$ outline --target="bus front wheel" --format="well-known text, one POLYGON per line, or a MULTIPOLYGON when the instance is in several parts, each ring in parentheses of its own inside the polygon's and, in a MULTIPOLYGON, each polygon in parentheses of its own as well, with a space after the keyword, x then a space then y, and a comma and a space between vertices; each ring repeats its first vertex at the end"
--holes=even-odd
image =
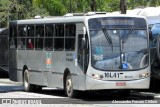
POLYGON ((27 69, 26 69, 23 74, 23 80, 24 90, 27 92, 32 92, 34 89, 35 88, 34 85, 30 84, 29 81, 29 73, 27 69))
POLYGON ((73 85, 71 75, 69 75, 71 74, 67 75, 66 79, 65 88, 66 93, 68 97, 73 98, 77 96, 78 92, 77 91, 73 89, 73 85))

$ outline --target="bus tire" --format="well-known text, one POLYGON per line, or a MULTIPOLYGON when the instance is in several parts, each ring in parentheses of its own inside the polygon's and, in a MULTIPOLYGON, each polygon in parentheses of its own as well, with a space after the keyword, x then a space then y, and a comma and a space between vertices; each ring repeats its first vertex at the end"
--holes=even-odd
POLYGON ((27 92, 33 92, 35 88, 35 85, 29 83, 29 73, 27 69, 26 69, 23 74, 23 80, 24 90, 27 92))
POLYGON ((67 95, 69 98, 73 98, 77 96, 78 95, 78 91, 73 89, 73 85, 71 75, 69 73, 66 78, 65 85, 65 91, 67 95))
POLYGON ((158 35, 157 40, 156 52, 157 54, 158 62, 160 62, 160 37, 158 35))
POLYGON ((42 86, 36 85, 35 86, 35 90, 33 91, 37 92, 41 92, 42 90, 42 86))

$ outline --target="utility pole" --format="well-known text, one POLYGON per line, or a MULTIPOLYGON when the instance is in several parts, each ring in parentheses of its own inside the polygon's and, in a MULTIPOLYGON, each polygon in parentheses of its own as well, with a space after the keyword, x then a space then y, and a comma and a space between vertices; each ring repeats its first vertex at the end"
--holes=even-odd
POLYGON ((121 14, 126 14, 127 7, 127 3, 126 0, 120 0, 120 8, 121 14))

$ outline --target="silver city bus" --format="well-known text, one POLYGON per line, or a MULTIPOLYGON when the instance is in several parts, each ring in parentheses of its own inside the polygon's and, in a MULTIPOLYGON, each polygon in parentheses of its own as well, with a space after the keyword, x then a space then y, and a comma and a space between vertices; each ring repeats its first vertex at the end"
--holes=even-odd
POLYGON ((91 91, 111 89, 122 90, 124 89, 126 93, 127 92, 132 89, 148 89, 150 81, 150 72, 148 34, 148 29, 146 21, 143 17, 136 16, 132 16, 118 15, 118 16, 96 13, 91 13, 80 16, 72 14, 68 14, 62 17, 57 17, 38 19, 21 20, 15 21, 10 22, 10 33, 9 70, 9 76, 11 80, 16 81, 23 82, 26 91, 37 91, 42 89, 42 87, 47 87, 52 88, 52 87, 64 89, 68 97, 75 97, 78 91, 91 91))

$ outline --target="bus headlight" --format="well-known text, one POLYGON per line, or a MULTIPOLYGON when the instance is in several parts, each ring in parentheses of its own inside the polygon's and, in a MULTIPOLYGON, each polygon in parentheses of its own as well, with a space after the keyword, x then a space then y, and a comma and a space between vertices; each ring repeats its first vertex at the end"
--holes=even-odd
POLYGON ((149 77, 149 73, 142 73, 144 74, 140 74, 139 77, 140 78, 145 78, 149 77))
POLYGON ((100 80, 103 79, 104 76, 99 74, 92 74, 92 78, 100 80))

